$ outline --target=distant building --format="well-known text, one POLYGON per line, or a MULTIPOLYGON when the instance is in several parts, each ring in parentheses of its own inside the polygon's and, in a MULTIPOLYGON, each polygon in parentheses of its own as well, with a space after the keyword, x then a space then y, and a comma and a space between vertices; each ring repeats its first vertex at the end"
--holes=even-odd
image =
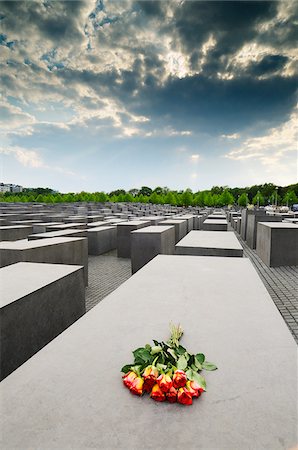
POLYGON ((23 191, 23 187, 19 185, 11 184, 0 183, 0 192, 4 193, 7 192, 18 193, 23 191))

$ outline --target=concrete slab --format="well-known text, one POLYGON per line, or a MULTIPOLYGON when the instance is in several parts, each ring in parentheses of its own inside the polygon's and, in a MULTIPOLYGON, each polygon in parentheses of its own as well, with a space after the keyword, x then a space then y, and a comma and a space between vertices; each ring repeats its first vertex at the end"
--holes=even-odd
POLYGON ((226 219, 207 219, 203 222, 202 226, 202 230, 209 231, 227 231, 227 228, 228 224, 226 219))
POLYGON ((27 236, 31 234, 33 229, 32 226, 26 225, 12 225, 10 226, 0 226, 0 241, 14 241, 23 239, 27 238, 27 236))
POLYGON ((117 243, 117 230, 116 226, 109 226, 105 227, 101 226, 99 227, 93 227, 88 229, 88 254, 93 255, 100 255, 112 250, 116 249, 117 243))
POLYGON ((0 269, 1 296, 0 301, 1 332, 0 336, 1 342, 1 380, 7 376, 58 335, 85 313, 85 292, 82 266, 20 262, 0 269))
POLYGON ((132 273, 135 273, 156 256, 159 254, 174 254, 175 248, 175 230, 174 226, 159 226, 150 226, 131 232, 131 261, 132 273))
POLYGON ((188 255, 211 256, 241 257, 243 256, 243 249, 241 245, 233 232, 213 231, 190 231, 175 247, 175 255, 188 255))
POLYGON ((123 222, 117 224, 117 256, 124 258, 131 258, 131 237, 130 233, 138 229, 150 226, 150 221, 133 220, 135 221, 123 222))
POLYGON ((259 222, 257 226, 258 228, 256 250, 257 254, 268 267, 289 266, 294 266, 298 265, 298 228, 295 224, 283 222, 259 222))
POLYGON ((158 223, 159 226, 174 226, 175 228, 175 243, 179 242, 184 236, 186 236, 188 228, 188 221, 185 219, 176 219, 172 218, 174 219, 167 219, 158 223))
POLYGON ((270 216, 263 213, 264 214, 249 214, 247 217, 247 223, 246 238, 247 244, 251 249, 255 249, 256 247, 257 235, 257 226, 258 222, 281 222, 282 218, 279 216, 270 216))
POLYGON ((44 233, 46 232, 46 228, 47 226, 56 225, 60 225, 63 223, 59 222, 40 222, 33 225, 33 233, 44 233))
POLYGON ((2 449, 85 449, 89 448, 104 449, 176 449, 180 446, 193 450, 264 449, 284 450, 293 447, 297 441, 297 372, 296 368, 297 350, 293 338, 252 265, 248 259, 159 255, 88 313, 2 382, 0 386, 2 423, 2 449), (147 397, 135 398, 121 384, 120 367, 131 359, 131 351, 155 338, 167 340, 169 320, 182 324, 185 332, 181 343, 192 352, 201 351, 220 368, 217 372, 206 373, 208 391, 190 407, 155 402, 147 397), (243 289, 244 282, 250 289, 243 289))
POLYGON ((27 239, 13 242, 8 242, 6 241, 0 242, 0 266, 2 267, 19 262, 39 262, 44 263, 80 265, 84 266, 84 276, 85 284, 88 285, 88 247, 87 238, 55 237, 57 238, 41 239, 28 241, 27 239))
POLYGON ((59 237, 87 237, 87 230, 73 229, 66 229, 64 230, 54 231, 50 231, 42 233, 38 233, 32 234, 28 236, 28 240, 45 239, 59 237))

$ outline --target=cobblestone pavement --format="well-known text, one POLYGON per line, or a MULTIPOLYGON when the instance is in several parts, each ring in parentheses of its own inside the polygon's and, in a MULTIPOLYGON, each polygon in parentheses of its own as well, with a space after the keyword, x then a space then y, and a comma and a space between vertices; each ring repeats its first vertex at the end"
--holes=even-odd
MULTIPOLYGON (((254 265, 270 295, 275 304, 285 321, 296 341, 298 343, 298 266, 285 266, 274 268, 270 268, 265 265, 256 254, 255 250, 251 250, 243 240, 236 234, 240 242, 244 249, 244 257, 248 257, 254 265)), ((130 259, 117 258, 116 250, 103 255, 97 256, 89 256, 89 285, 86 290, 86 310, 88 311, 119 286, 131 276, 131 264, 130 259)))
POLYGON ((237 237, 244 249, 244 257, 248 257, 252 262, 272 299, 282 316, 297 343, 298 343, 298 266, 284 266, 272 268, 266 266, 258 256, 255 250, 250 249, 244 241, 236 234, 237 237))
POLYGON ((115 250, 99 256, 93 256, 89 255, 88 260, 88 265, 89 281, 88 286, 86 289, 86 310, 88 311, 119 286, 131 276, 131 263, 130 259, 118 258, 115 250))

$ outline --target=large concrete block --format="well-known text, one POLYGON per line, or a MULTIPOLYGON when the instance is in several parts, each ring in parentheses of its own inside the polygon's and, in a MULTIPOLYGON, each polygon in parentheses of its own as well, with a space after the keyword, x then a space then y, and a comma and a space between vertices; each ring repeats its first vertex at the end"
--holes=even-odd
POLYGON ((29 235, 32 233, 33 228, 32 226, 24 225, 14 225, 12 226, 1 226, 0 229, 0 241, 14 241, 24 239, 29 235))
POLYGON ((174 219, 167 219, 158 223, 159 226, 174 226, 175 228, 175 243, 179 242, 184 236, 186 236, 188 228, 188 220, 186 219, 178 219, 172 218, 174 219))
POLYGON ((87 230, 73 229, 66 229, 64 230, 55 231, 51 231, 40 233, 38 233, 32 234, 28 236, 28 240, 45 239, 59 237, 87 237, 87 230))
POLYGON ((283 222, 259 222, 257 225, 257 238, 256 251, 258 255, 266 265, 270 267, 298 265, 298 226, 294 224, 283 222))
POLYGON ((181 445, 192 450, 255 449, 282 450, 292 448, 297 443, 297 347, 287 327, 248 258, 227 258, 159 255, 111 294, 0 384, 1 406, 2 448, 7 449, 129 449, 176 449, 181 445), (190 407, 183 407, 179 404, 157 403, 146 397, 136 398, 123 386, 119 370, 131 357, 131 351, 155 338, 161 340, 167 338, 169 320, 183 325, 185 332, 181 343, 192 352, 204 352, 209 361, 213 361, 220 367, 215 373, 205 372, 208 391, 190 407), (243 290, 243 283, 250 288, 243 290))
POLYGON ((78 223, 64 223, 57 225, 50 225, 46 227, 46 231, 58 231, 68 229, 86 229, 86 224, 77 222, 78 223))
POLYGON ((185 220, 187 221, 187 233, 194 229, 194 218, 195 216, 191 214, 185 214, 181 215, 177 215, 172 218, 185 220))
POLYGON ((257 231, 257 226, 258 222, 281 222, 281 217, 275 216, 271 216, 264 214, 248 214, 247 219, 247 224, 246 237, 247 245, 252 249, 256 249, 257 231))
POLYGON ((94 227, 88 229, 88 253, 92 255, 100 255, 109 251, 116 249, 117 243, 117 230, 116 226, 111 226, 105 227, 101 226, 92 228, 94 227))
POLYGON ((159 254, 174 254, 175 246, 175 231, 174 226, 162 226, 149 226, 142 229, 131 232, 131 259, 132 273, 134 273, 159 254))
POLYGON ((226 219, 209 219, 209 218, 205 220, 202 225, 202 230, 209 231, 227 231, 227 228, 228 224, 226 219))
POLYGON ((88 285, 88 247, 87 238, 81 238, 58 237, 54 238, 33 240, 31 241, 25 240, 21 240, 13 242, 0 242, 0 266, 2 267, 19 262, 33 262, 80 265, 84 266, 84 276, 85 284, 88 285))
POLYGON ((213 231, 190 231, 175 247, 175 255, 188 255, 211 256, 241 257, 243 256, 243 249, 241 245, 233 232, 213 231))
POLYGON ((131 258, 131 232, 144 227, 150 226, 150 221, 133 220, 135 221, 117 223, 117 256, 124 258, 131 258))
POLYGON ((7 376, 63 331, 85 313, 85 292, 82 266, 75 266, 52 264, 45 264, 21 262, 0 269, 1 294, 0 305, 1 329, 1 380, 7 376))
POLYGON ((46 228, 47 226, 56 225, 60 225, 63 223, 59 222, 40 222, 33 225, 33 233, 44 233, 46 232, 46 228))

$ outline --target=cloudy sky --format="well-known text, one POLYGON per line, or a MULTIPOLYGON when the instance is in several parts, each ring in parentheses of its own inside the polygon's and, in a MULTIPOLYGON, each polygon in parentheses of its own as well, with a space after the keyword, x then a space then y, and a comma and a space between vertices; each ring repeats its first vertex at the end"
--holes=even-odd
POLYGON ((297 182, 297 83, 298 1, 151 1, 113 0, 59 1, 41 0, 37 1, 0 1, 1 109, 0 151, 1 161, 0 181, 20 184, 27 187, 48 186, 63 192, 95 191, 158 185, 178 189, 189 187, 195 191, 218 185, 243 186, 267 182, 283 185, 297 182))

